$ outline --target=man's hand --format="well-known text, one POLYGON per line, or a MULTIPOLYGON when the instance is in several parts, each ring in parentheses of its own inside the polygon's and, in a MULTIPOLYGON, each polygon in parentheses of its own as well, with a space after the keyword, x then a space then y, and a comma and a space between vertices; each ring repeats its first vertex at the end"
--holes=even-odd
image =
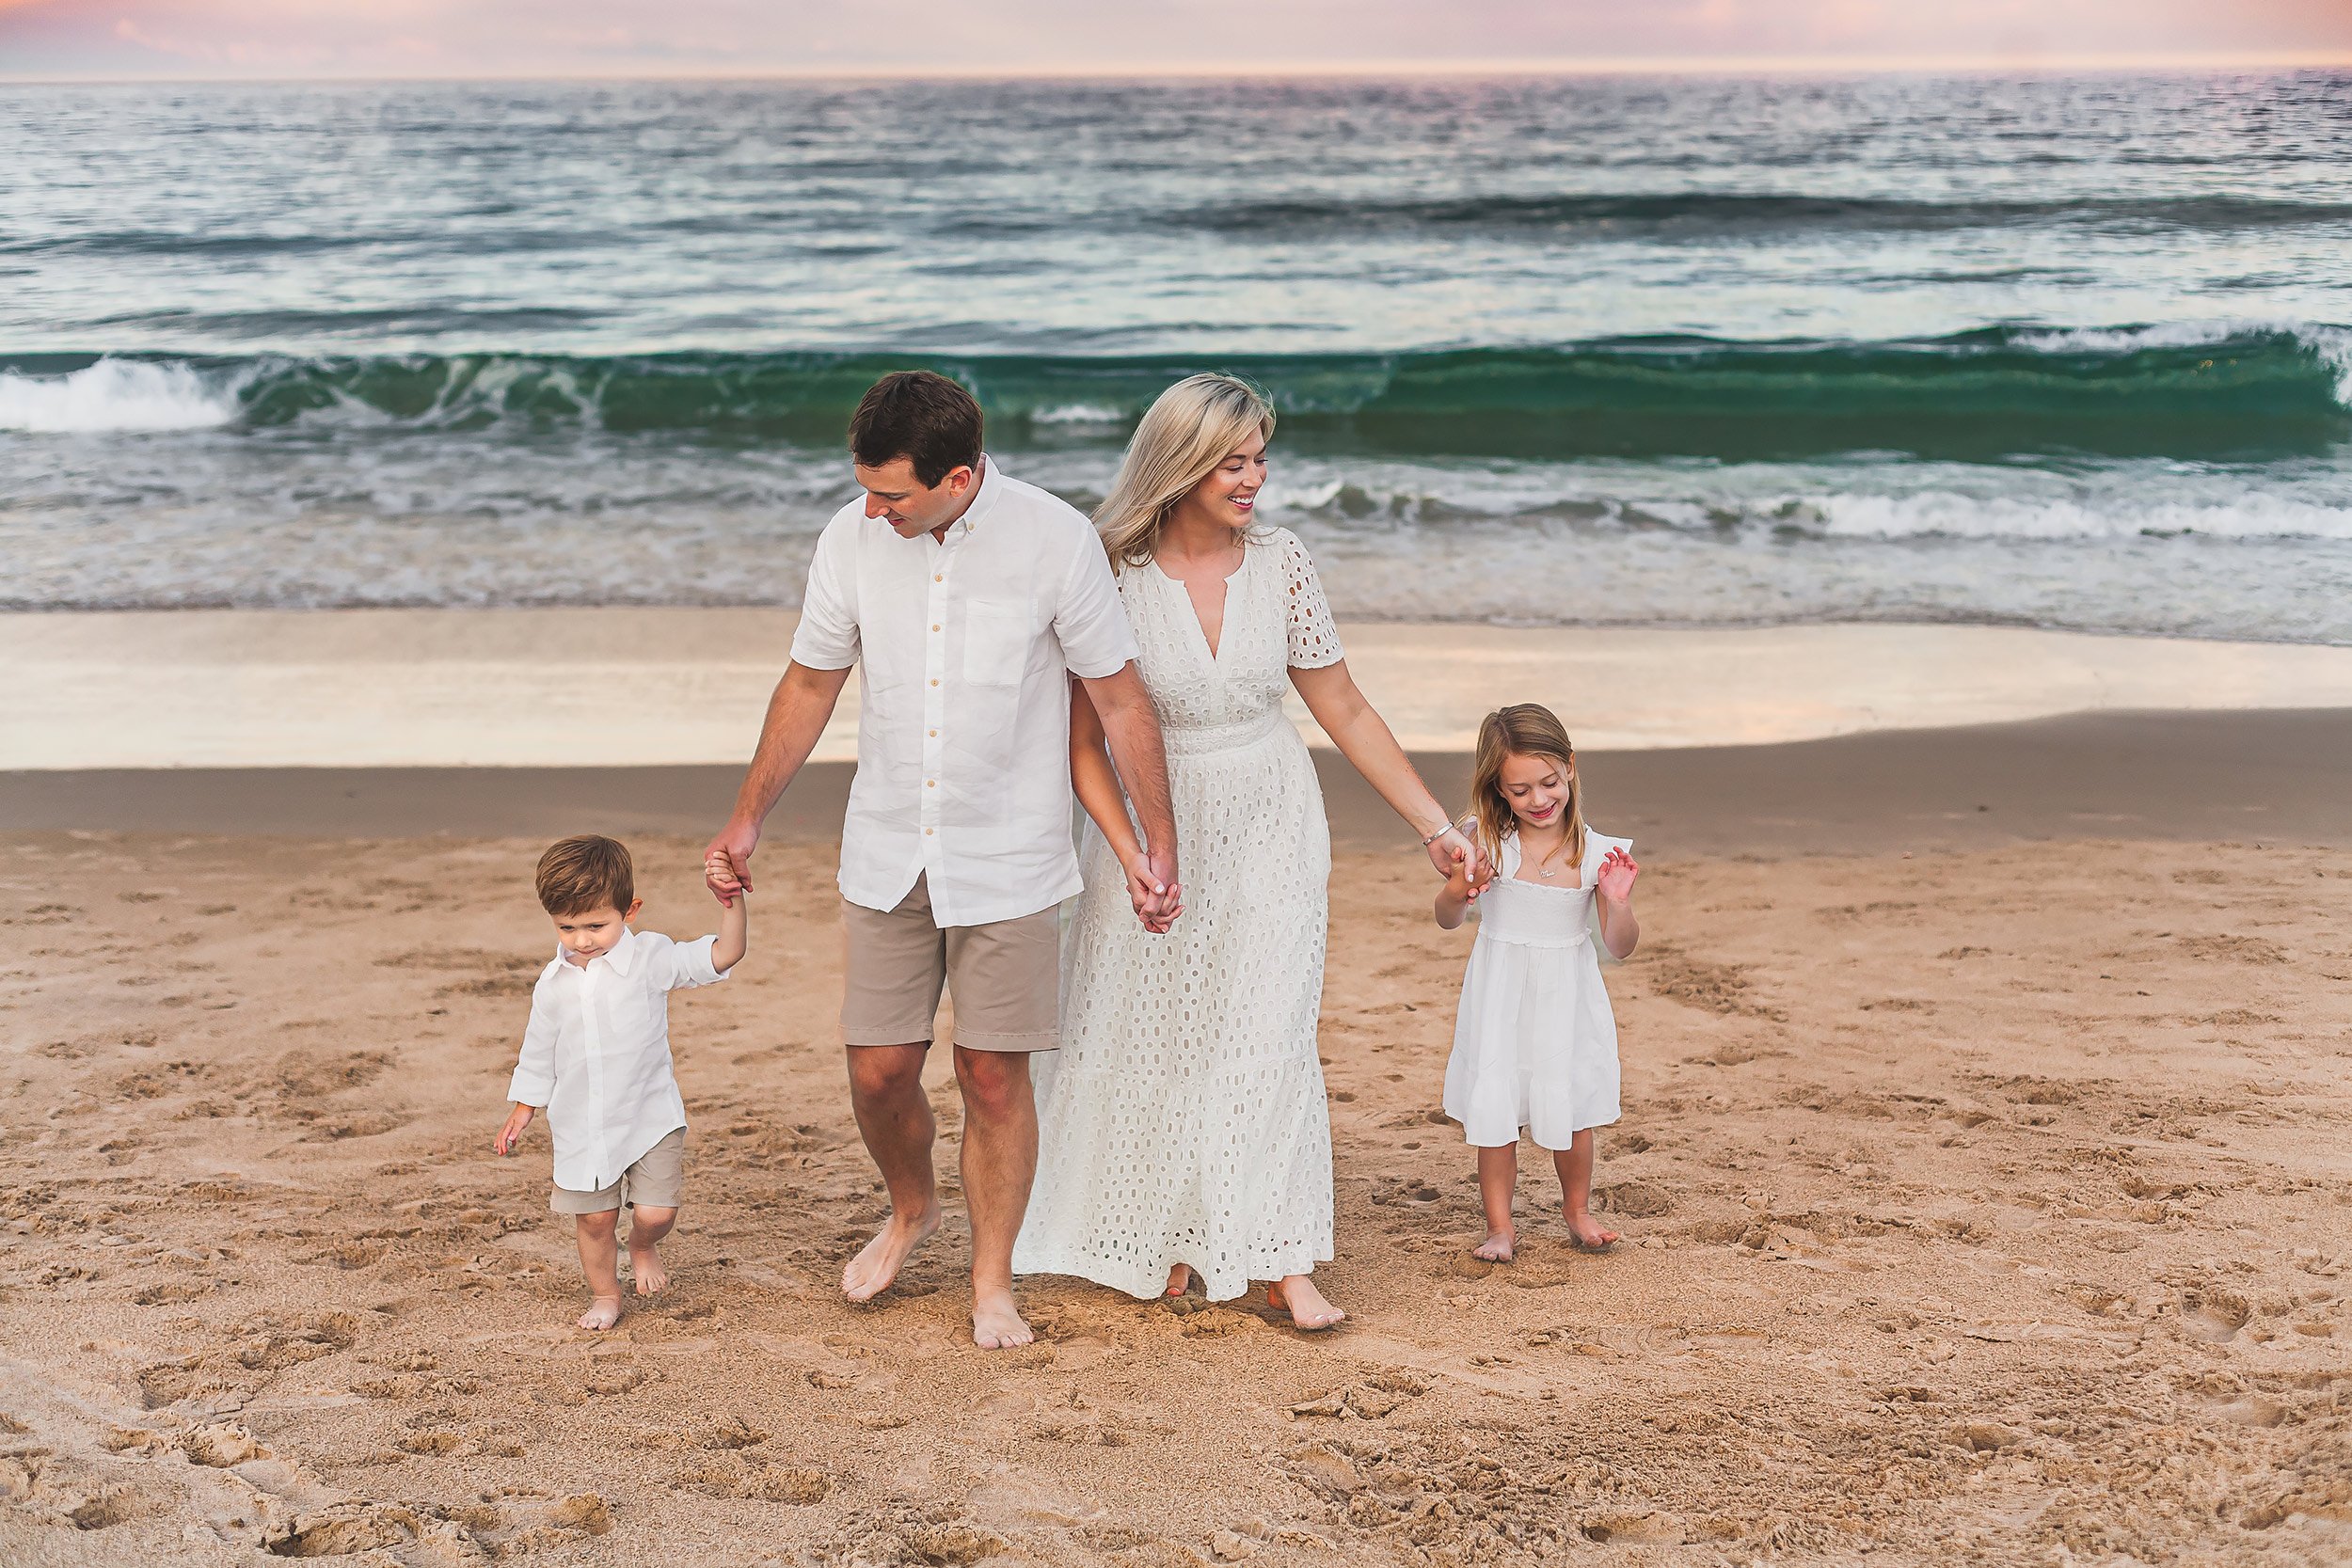
POLYGON ((1176 880, 1172 855, 1159 856, 1141 851, 1123 864, 1130 898, 1138 918, 1152 934, 1165 934, 1183 911, 1181 886, 1176 880))
POLYGON ((509 1155, 534 1117, 534 1107, 516 1102, 494 1141, 494 1151, 501 1156, 509 1155))
POLYGON ((723 906, 731 907, 737 895, 752 891, 749 862, 758 841, 761 827, 755 821, 733 820, 707 846, 705 864, 707 885, 723 906))

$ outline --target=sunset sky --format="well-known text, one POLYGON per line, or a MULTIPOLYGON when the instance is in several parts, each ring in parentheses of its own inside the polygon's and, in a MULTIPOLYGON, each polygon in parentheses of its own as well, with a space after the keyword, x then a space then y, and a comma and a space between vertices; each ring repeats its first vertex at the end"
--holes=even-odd
POLYGON ((1822 68, 2352 63, 2352 0, 1168 0, 1152 6, 1088 0, 1001 0, 995 5, 905 0, 815 5, 787 0, 0 0, 0 78, 619 76, 814 73, 1297 71, 1396 69, 1822 68))

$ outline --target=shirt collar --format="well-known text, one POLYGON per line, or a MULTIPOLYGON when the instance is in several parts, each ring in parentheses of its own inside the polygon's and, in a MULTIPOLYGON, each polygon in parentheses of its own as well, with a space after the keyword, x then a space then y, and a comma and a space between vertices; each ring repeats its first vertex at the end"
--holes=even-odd
MULTIPOLYGON (((984 451, 980 459, 980 477, 977 491, 969 506, 946 531, 946 540, 952 540, 967 534, 978 526, 1003 492, 997 462, 984 451)), ((934 545, 946 544, 946 540, 934 541, 926 533, 915 535, 916 540, 934 545)))
POLYGON ((609 951, 585 965, 570 963, 566 950, 559 943, 557 959, 567 969, 583 972, 600 961, 608 964, 615 973, 626 975, 633 963, 633 951, 638 940, 633 928, 625 927, 623 935, 609 951))

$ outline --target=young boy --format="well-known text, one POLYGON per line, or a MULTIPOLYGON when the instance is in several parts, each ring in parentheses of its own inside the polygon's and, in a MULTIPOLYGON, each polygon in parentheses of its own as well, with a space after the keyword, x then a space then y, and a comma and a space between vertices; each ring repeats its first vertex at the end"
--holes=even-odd
POLYGON ((674 1227, 681 1193, 685 1118, 668 1042, 667 992, 719 981, 743 958, 747 943, 747 899, 740 894, 726 903, 719 933, 682 945, 660 934, 632 932, 628 924, 639 912, 629 852, 612 838, 586 834, 556 842, 537 863, 536 890, 559 934, 559 952, 535 983, 530 1018, 509 1094, 513 1108, 493 1147, 501 1156, 511 1153, 538 1108, 546 1108, 553 1148, 553 1212, 575 1215, 579 1251, 592 1299, 577 1326, 609 1330, 622 1316, 615 1227, 624 1203, 632 1210, 628 1242, 637 1293, 653 1294, 667 1284, 656 1245, 674 1227))

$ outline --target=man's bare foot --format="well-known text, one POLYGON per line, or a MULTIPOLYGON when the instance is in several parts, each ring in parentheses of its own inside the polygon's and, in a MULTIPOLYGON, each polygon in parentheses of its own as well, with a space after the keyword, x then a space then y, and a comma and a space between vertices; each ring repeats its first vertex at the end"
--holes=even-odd
POLYGON ((845 1266, 842 1280, 843 1294, 852 1302, 866 1302, 891 1286, 910 1255, 940 1227, 940 1212, 935 1200, 926 1212, 914 1220, 903 1220, 895 1211, 886 1226, 845 1266))
POLYGON ((1604 1228, 1588 1213, 1567 1215, 1566 1220, 1572 1244, 1581 1251, 1592 1252, 1605 1251, 1620 1240, 1620 1234, 1604 1228))
POLYGON ((593 1297, 590 1308, 576 1321, 576 1326, 581 1329, 595 1331, 608 1330, 615 1326, 622 1317, 622 1303, 619 1295, 593 1297))
POLYGON ((642 1247, 632 1243, 629 1252, 636 1293, 643 1297, 656 1293, 666 1287, 668 1277, 654 1245, 648 1243, 642 1247))
POLYGON ((1168 1276, 1164 1291, 1165 1296, 1171 1298, 1182 1297, 1188 1292, 1192 1278, 1192 1271, 1188 1265, 1180 1262, 1172 1267, 1168 1276))
POLYGON ((1316 1332, 1328 1329, 1345 1319, 1346 1314, 1323 1296, 1308 1275, 1289 1276, 1268 1287, 1267 1297, 1270 1306, 1288 1310, 1295 1326, 1304 1331, 1316 1332))
POLYGON ((1473 1257, 1488 1261, 1508 1263, 1513 1260, 1515 1249, 1515 1231, 1508 1229, 1493 1231, 1473 1252, 1473 1257))
POLYGON ((975 1343, 983 1350, 1004 1349, 1031 1343, 1035 1334, 1019 1313, 1009 1290, 997 1290, 985 1292, 976 1292, 973 1319, 975 1343))

